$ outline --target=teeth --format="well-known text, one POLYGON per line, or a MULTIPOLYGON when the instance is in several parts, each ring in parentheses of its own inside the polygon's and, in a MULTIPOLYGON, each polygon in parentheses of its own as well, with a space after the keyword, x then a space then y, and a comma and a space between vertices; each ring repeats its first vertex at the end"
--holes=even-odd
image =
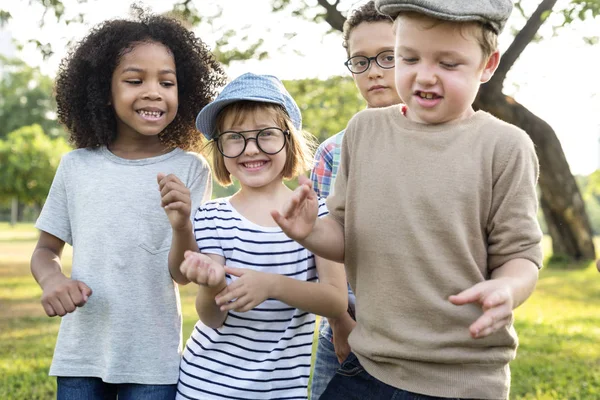
POLYGON ((157 118, 161 116, 162 114, 162 112, 158 111, 151 111, 139 110, 138 113, 143 116, 146 117, 150 117, 157 118))
POLYGON ((265 162, 262 161, 258 162, 244 163, 245 167, 248 168, 257 168, 263 165, 264 163, 265 162))
POLYGON ((432 93, 419 92, 419 96, 422 98, 427 99, 433 99, 435 95, 432 93))

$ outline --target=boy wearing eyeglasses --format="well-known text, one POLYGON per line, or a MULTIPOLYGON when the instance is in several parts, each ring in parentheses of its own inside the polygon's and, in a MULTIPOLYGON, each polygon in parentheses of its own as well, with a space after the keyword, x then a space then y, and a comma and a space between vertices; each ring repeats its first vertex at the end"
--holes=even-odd
MULTIPOLYGON (((401 102, 396 90, 394 79, 394 44, 395 40, 391 18, 377 12, 372 0, 355 10, 347 19, 343 28, 343 46, 347 52, 348 58, 345 63, 357 87, 369 108, 387 107, 401 102)), ((349 286, 348 291, 349 310, 339 318, 321 318, 318 343, 317 347, 311 387, 311 400, 318 400, 332 378, 350 352, 348 337, 356 323, 354 319, 355 297, 349 286)), ((341 156, 341 147, 344 130, 322 142, 316 152, 314 168, 311 173, 314 191, 321 197, 328 197, 336 176, 341 156)))
POLYGON ((327 199, 328 217, 316 218, 317 198, 306 179, 280 211, 272 211, 272 216, 285 233, 319 256, 345 263, 348 279, 356 295, 356 325, 349 338, 352 351, 321 396, 321 400, 462 399, 508 399, 510 388, 509 362, 515 358, 518 340, 513 325, 513 311, 533 293, 542 263, 541 232, 537 219, 537 195, 538 161, 532 141, 524 131, 472 106, 480 85, 490 79, 500 63, 497 40, 512 10, 512 0, 375 0, 378 11, 395 18, 395 83, 407 111, 398 106, 360 111, 348 124, 343 141, 341 162, 332 195, 327 199))

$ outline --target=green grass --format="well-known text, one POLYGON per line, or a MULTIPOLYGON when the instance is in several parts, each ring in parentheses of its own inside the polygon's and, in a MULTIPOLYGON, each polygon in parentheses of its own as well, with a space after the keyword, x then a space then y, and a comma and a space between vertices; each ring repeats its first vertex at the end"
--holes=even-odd
MULTIPOLYGON (((543 268, 535 293, 516 313, 516 326, 520 340, 517 359, 511 363, 512 375, 511 399, 520 400, 579 400, 600 399, 600 315, 598 306, 600 302, 600 277, 594 265, 562 265, 558 268, 543 268)), ((28 223, 12 228, 7 224, 0 224, 0 399, 22 400, 51 399, 55 397, 55 379, 47 376, 60 319, 46 317, 39 302, 41 291, 31 276, 29 270, 29 259, 37 237, 37 231, 28 223)), ((186 340, 196 321, 194 306, 195 290, 192 284, 181 289, 182 308, 184 319, 183 335, 186 340)), ((65 269, 69 270, 71 261, 71 248, 66 248, 64 254, 65 269)))

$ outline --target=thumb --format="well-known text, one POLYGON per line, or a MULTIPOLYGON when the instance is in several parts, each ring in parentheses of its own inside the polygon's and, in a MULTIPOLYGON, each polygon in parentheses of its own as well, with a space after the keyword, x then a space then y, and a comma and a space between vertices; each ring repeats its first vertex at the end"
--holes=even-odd
POLYGON ((81 281, 78 281, 77 285, 83 296, 85 301, 87 301, 89 296, 91 296, 92 292, 91 288, 81 281))
POLYGON ((462 305, 475 302, 479 302, 482 296, 481 291, 475 287, 471 287, 461 292, 456 295, 449 296, 448 300, 452 303, 456 305, 462 305))
POLYGON ((312 181, 306 176, 302 174, 298 176, 298 181, 299 185, 308 185, 312 190, 312 181))
POLYGON ((184 258, 186 258, 186 259, 192 256, 197 253, 195 251, 187 250, 184 253, 184 258))
POLYGON ((244 269, 240 268, 237 268, 228 266, 224 266, 225 272, 231 275, 238 277, 242 276, 244 273, 244 269))
POLYGON ((164 173, 160 172, 157 175, 157 183, 161 184, 160 183, 161 181, 166 175, 164 173))

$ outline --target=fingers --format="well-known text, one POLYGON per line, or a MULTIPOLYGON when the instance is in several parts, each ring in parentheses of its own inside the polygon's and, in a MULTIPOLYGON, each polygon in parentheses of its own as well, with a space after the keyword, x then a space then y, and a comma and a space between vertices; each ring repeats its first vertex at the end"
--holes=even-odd
POLYGON ((161 197, 161 206, 165 207, 171 204, 171 203, 180 202, 187 204, 191 204, 190 192, 184 186, 183 189, 179 188, 180 189, 172 189, 165 192, 161 197))
POLYGON ((166 175, 166 176, 160 172, 157 176, 157 180, 159 185, 159 190, 161 194, 161 198, 163 201, 163 206, 171 201, 165 201, 165 196, 172 192, 176 192, 184 195, 184 197, 189 197, 190 193, 189 189, 185 185, 176 175, 172 174, 166 175))
POLYGON ((83 282, 79 281, 77 281, 77 284, 80 291, 82 295, 84 301, 82 305, 85 304, 85 303, 92 294, 92 289, 83 282))
POLYGON ((222 283, 225 278, 225 273, 223 267, 213 261, 210 257, 196 252, 186 251, 184 254, 184 260, 180 266, 180 272, 189 280, 201 285, 212 287, 216 286, 222 283))
POLYGON ((254 304, 250 296, 246 295, 238 298, 221 306, 220 309, 222 311, 230 311, 232 310, 238 312, 246 312, 254 308, 254 304))
POLYGON ((294 215, 303 203, 307 199, 310 194, 311 190, 307 185, 301 185, 296 189, 286 204, 284 204, 281 214, 284 218, 288 218, 294 215))
POLYGON ((92 291, 86 284, 80 281, 67 280, 68 284, 63 284, 51 289, 49 293, 45 293, 42 297, 42 305, 47 315, 51 317, 58 316, 63 316, 76 310, 77 308, 85 305, 92 291))
POLYGON ((239 281, 236 281, 229 284, 227 292, 222 295, 220 293, 215 297, 215 301, 218 306, 223 306, 229 303, 238 297, 242 297, 247 294, 237 283, 239 281))
POLYGON ((243 275, 245 271, 241 268, 232 267, 228 266, 224 266, 224 268, 225 272, 229 274, 234 276, 239 277, 243 275))
POLYGON ((470 326, 469 329, 470 333, 473 338, 483 338, 509 325, 512 319, 512 311, 507 307, 497 307, 487 311, 470 326))

